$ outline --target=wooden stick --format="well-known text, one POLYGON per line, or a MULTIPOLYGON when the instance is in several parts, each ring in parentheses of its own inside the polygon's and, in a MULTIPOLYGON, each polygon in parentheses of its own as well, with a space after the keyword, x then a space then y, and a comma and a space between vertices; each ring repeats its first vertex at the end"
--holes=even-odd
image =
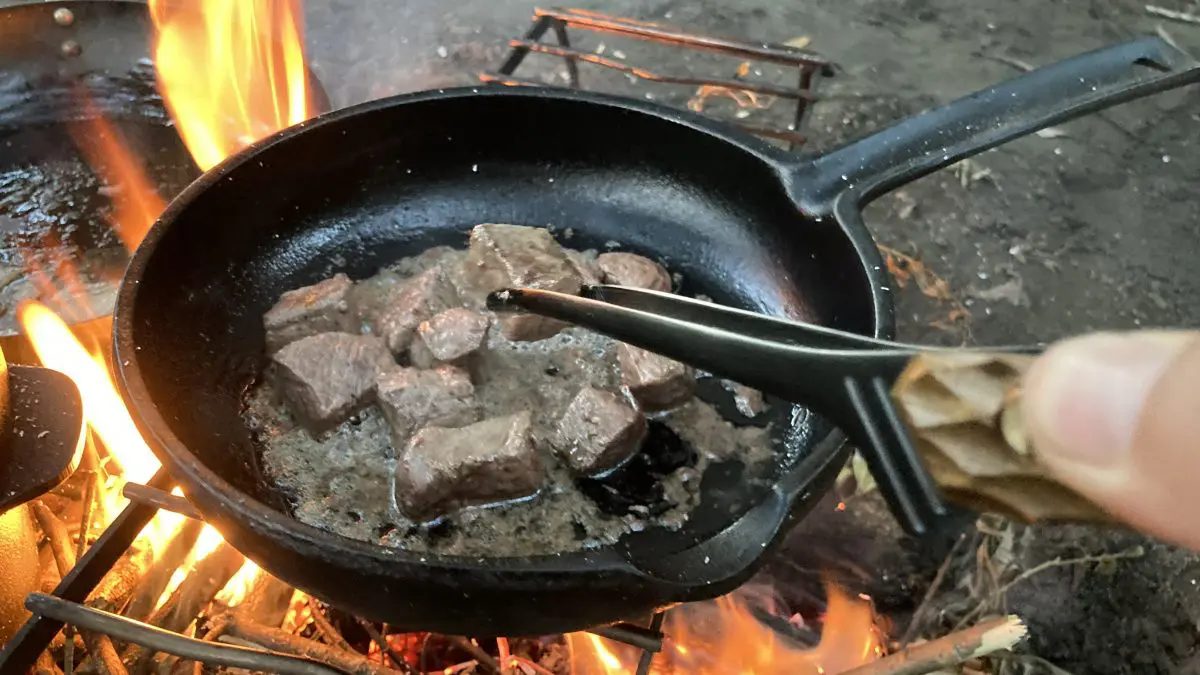
POLYGON ((358 622, 368 634, 372 640, 380 650, 382 658, 393 663, 400 670, 408 675, 414 675, 415 671, 408 664, 403 657, 394 650, 375 626, 365 619, 359 619, 358 622))
POLYGON ((321 608, 316 604, 316 600, 309 596, 308 601, 310 615, 317 630, 325 639, 327 643, 336 648, 346 651, 355 652, 354 648, 345 640, 343 635, 335 628, 324 614, 321 608))
POLYGON ((252 585, 242 603, 236 607, 235 611, 247 619, 266 626, 277 628, 282 624, 294 592, 294 588, 262 570, 252 585))
MULTIPOLYGON (((60 574, 65 575, 75 566, 76 558, 66 527, 50 509, 40 502, 33 502, 32 508, 36 520, 48 539, 60 574)), ((122 675, 127 672, 109 637, 103 634, 85 633, 83 637, 95 664, 100 672, 109 675, 122 675)))
POLYGON ((1200 15, 1183 12, 1152 5, 1145 5, 1145 11, 1149 14, 1159 16, 1167 19, 1185 23, 1200 24, 1200 15))
POLYGON ((34 593, 27 598, 26 605, 33 613, 54 618, 93 631, 112 635, 122 640, 143 645, 150 649, 179 655, 189 659, 258 671, 285 673, 291 675, 342 675, 334 669, 308 659, 217 644, 183 636, 113 614, 44 594, 34 593))
MULTIPOLYGON (((244 563, 244 556, 223 541, 218 547, 197 563, 164 604, 153 613, 147 623, 177 634, 187 628, 212 601, 215 596, 244 563)), ((141 672, 148 666, 153 654, 139 645, 125 651, 125 661, 132 664, 135 671, 141 672)))
POLYGON ((401 671, 373 662, 356 652, 348 652, 311 640, 289 634, 281 630, 254 624, 234 614, 228 628, 228 633, 234 637, 249 641, 265 648, 310 658, 330 665, 352 675, 404 675, 401 671))
POLYGON ((979 624, 973 627, 933 640, 912 646, 874 662, 847 671, 842 675, 923 675, 961 664, 976 658, 1013 647, 1027 636, 1027 630, 1021 619, 1013 614, 979 624))
POLYGON ((203 526, 202 522, 190 520, 183 523, 161 553, 148 568, 142 580, 123 614, 130 619, 145 620, 151 615, 159 598, 165 589, 173 575, 182 564, 195 545, 203 526))

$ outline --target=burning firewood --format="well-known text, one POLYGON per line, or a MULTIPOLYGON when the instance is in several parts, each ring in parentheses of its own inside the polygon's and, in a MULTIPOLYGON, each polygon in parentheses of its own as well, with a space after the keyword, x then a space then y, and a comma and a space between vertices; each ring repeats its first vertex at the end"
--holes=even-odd
POLYGON ((148 569, 124 614, 128 617, 138 620, 144 620, 154 611, 156 603, 166 588, 172 575, 182 564, 195 545, 203 526, 201 521, 188 521, 183 523, 170 542, 163 548, 162 552, 148 569))
POLYGON ((1020 409, 1020 379, 1032 363, 1034 357, 1006 354, 926 353, 914 359, 896 382, 892 394, 907 422, 926 467, 949 499, 976 510, 994 512, 1026 522, 1053 520, 1064 521, 1107 522, 1112 520, 1102 509, 1058 481, 1039 461, 1026 435, 1020 409))
MULTIPOLYGON (((223 541, 218 547, 196 564, 190 573, 162 606, 155 610, 149 619, 149 623, 165 630, 179 633, 187 628, 212 601, 216 595, 234 575, 244 562, 243 556, 223 541)), ((142 665, 153 655, 136 645, 125 652, 124 657, 125 662, 133 664, 136 671, 142 670, 142 665)))

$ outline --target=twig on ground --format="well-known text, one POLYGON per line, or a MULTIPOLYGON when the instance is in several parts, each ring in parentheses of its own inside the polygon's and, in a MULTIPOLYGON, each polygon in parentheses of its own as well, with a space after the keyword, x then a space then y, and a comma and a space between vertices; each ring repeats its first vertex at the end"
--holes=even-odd
POLYGON ((1135 546, 1128 549, 1111 553, 1088 555, 1065 559, 1058 557, 1041 563, 1024 571, 1009 581, 997 587, 990 597, 981 602, 959 620, 955 628, 959 629, 983 614, 990 608, 999 606, 1009 591, 1018 584, 1038 574, 1053 568, 1094 563, 1110 563, 1125 559, 1135 559, 1144 555, 1144 549, 1140 546, 1135 546))
POLYGON ((1013 647, 1027 636, 1027 629, 1018 616, 1010 615, 985 622, 934 640, 911 646, 882 659, 848 671, 842 675, 922 675, 961 664, 973 659, 1013 647))
POLYGON ((1013 67, 1024 72, 1028 72, 1034 70, 1034 66, 1022 60, 1002 54, 978 53, 979 57, 1013 67))
POLYGON ((41 593, 29 594, 26 607, 33 613, 63 621, 94 632, 110 635, 124 641, 142 645, 149 649, 178 655, 187 659, 257 671, 274 672, 290 675, 342 675, 338 671, 307 658, 227 646, 190 638, 123 617, 41 593))
POLYGON ((1193 24, 1200 24, 1200 15, 1170 9, 1152 5, 1145 5, 1145 11, 1146 13, 1179 22, 1193 24))
POLYGON ((967 535, 963 534, 953 545, 951 549, 939 567, 929 587, 912 615, 910 622, 899 641, 901 648, 905 647, 917 637, 922 627, 923 616, 927 610, 932 600, 941 587, 952 563, 963 545, 967 540, 967 535))

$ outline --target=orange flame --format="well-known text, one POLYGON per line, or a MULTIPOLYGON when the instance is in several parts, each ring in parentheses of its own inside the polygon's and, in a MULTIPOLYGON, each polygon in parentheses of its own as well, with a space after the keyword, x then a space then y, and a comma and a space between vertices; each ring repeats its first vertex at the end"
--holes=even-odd
POLYGON ((206 0, 184 4, 167 0, 150 0, 151 17, 156 31, 154 58, 160 90, 185 143, 198 165, 205 171, 243 147, 274 132, 305 120, 313 115, 303 43, 302 15, 298 0, 206 0))
POLYGON ((104 356, 98 352, 89 354, 64 322, 52 311, 37 301, 21 303, 18 309, 18 319, 33 345, 38 358, 45 366, 63 373, 72 379, 81 392, 85 417, 90 429, 100 437, 127 481, 146 482, 157 470, 160 464, 138 432, 109 374, 104 356))
MULTIPOLYGON (((656 672, 688 673, 692 675, 757 674, 821 675, 842 672, 877 659, 883 653, 870 600, 849 594, 830 584, 828 591, 828 606, 820 643, 814 648, 804 648, 792 643, 757 618, 738 591, 712 601, 687 605, 672 610, 664 627, 668 639, 654 663, 656 672)), ((588 633, 570 635, 575 673, 582 675, 625 675, 635 672, 638 655, 635 650, 588 633)))
POLYGON ((85 107, 92 112, 85 119, 70 126, 71 135, 92 169, 107 184, 114 211, 110 224, 127 249, 131 251, 136 248, 165 207, 164 201, 146 175, 142 163, 131 153, 119 131, 89 105, 85 107))

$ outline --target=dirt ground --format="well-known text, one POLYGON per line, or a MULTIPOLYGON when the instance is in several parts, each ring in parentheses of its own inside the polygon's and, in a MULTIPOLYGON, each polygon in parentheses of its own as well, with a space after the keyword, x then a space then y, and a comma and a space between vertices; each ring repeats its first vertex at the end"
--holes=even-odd
MULTIPOLYGON (((996 149, 890 194, 870 208, 866 220, 896 262, 899 336, 922 342, 993 344, 1046 340, 1094 329, 1195 325, 1200 317, 1200 278, 1191 273, 1200 229, 1200 154, 1194 151, 1200 129, 1200 88, 1192 87, 1123 106, 996 149)), ((780 42, 799 38, 840 65, 808 125, 812 152, 1038 65, 1135 36, 1164 33, 1185 49, 1200 55, 1200 26, 1153 17, 1133 0, 1016 0, 989 3, 959 0, 657 1, 585 2, 589 8, 716 33, 780 42)), ((986 524, 981 532, 972 526, 950 562, 946 579, 920 618, 920 633, 939 634, 965 618, 1005 610, 1020 613, 1032 628, 1026 658, 1009 660, 1006 671, 1097 673, 1200 673, 1200 558, 1132 535, 1071 527, 1017 528, 986 524), (1087 562, 1044 565, 1048 560, 1081 558, 1087 562)), ((372 0, 309 0, 307 12, 314 65, 338 105, 405 91, 475 83, 475 73, 498 66, 506 39, 526 30, 533 0, 460 0, 456 2, 372 0)), ((833 568, 848 583, 872 593, 881 607, 896 616, 898 636, 944 558, 902 540, 872 494, 850 498, 846 512, 823 508, 806 522, 771 566, 776 575, 792 574, 815 583, 817 568, 833 568)), ((700 72, 714 63, 706 57, 667 56, 635 44, 624 48, 630 61, 645 55, 656 68, 700 72)), ((681 104, 693 93, 655 89, 617 77, 592 76, 599 88, 681 104)), ((520 73, 554 81, 561 67, 551 62, 520 73)), ((776 109, 752 113, 757 119, 781 113, 776 109)))

